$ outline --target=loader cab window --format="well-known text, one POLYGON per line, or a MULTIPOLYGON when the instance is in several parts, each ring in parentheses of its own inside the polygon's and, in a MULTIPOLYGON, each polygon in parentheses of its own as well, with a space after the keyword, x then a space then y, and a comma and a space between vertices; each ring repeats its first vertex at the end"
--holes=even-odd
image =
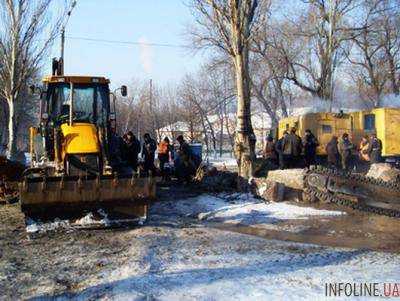
MULTIPOLYGON (((76 122, 87 122, 97 124, 105 124, 107 120, 107 112, 109 111, 108 92, 108 88, 106 85, 78 84, 74 84, 73 107, 73 120, 76 122)), ((49 88, 48 98, 49 104, 49 114, 53 120, 57 120, 64 121, 69 118, 69 114, 70 106, 69 102, 70 94, 70 84, 58 84, 60 85, 53 86, 49 88)))
POLYGON ((364 130, 369 131, 374 131, 375 129, 375 115, 373 114, 368 114, 364 115, 364 130))

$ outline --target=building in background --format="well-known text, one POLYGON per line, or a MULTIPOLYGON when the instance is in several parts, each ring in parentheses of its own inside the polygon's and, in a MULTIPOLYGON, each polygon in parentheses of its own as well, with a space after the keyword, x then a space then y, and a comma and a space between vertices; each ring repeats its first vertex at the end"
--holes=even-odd
MULTIPOLYGON (((222 117, 218 115, 210 115, 204 118, 204 126, 201 122, 181 121, 167 125, 157 130, 162 138, 166 136, 175 140, 178 135, 183 135, 188 142, 200 142, 207 146, 209 152, 231 152, 232 150, 236 121, 236 116, 234 113, 230 113, 222 117), (215 150, 214 147, 214 138, 215 140, 215 150)), ((252 116, 252 122, 253 128, 257 141, 256 148, 259 152, 263 147, 267 133, 271 130, 271 120, 267 114, 262 112, 255 112, 252 116)))

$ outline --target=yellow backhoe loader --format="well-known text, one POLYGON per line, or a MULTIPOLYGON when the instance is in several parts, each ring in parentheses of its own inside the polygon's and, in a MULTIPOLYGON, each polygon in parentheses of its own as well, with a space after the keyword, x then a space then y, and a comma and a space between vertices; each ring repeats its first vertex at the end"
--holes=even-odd
MULTIPOLYGON (((39 126, 30 129, 30 145, 31 163, 29 168, 25 170, 20 186, 20 205, 25 216, 34 219, 47 219, 66 215, 79 217, 90 212, 106 212, 109 220, 142 220, 146 218, 149 200, 155 197, 155 179, 150 175, 144 177, 128 168, 120 158, 120 138, 116 133, 115 93, 110 93, 109 80, 103 77, 54 75, 43 78, 44 89, 30 88, 41 93, 39 126)), ((124 97, 127 93, 126 85, 119 89, 124 97)))

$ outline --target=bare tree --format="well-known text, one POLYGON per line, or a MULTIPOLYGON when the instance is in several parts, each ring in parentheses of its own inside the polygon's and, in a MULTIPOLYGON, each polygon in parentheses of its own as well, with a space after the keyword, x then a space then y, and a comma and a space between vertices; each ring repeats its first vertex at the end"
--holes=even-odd
POLYGON ((212 47, 221 51, 230 57, 234 66, 237 96, 237 118, 235 138, 235 155, 238 162, 239 175, 244 178, 250 177, 253 172, 253 163, 255 159, 255 137, 251 121, 251 104, 250 87, 249 64, 249 45, 252 34, 256 31, 257 18, 264 17, 265 12, 262 8, 265 1, 249 0, 193 0, 191 1, 194 14, 196 18, 196 29, 191 33, 196 46, 201 47, 212 47))
POLYGON ((381 36, 386 60, 388 65, 388 75, 390 83, 390 87, 389 91, 399 96, 400 90, 400 1, 396 0, 383 0, 383 7, 381 16, 382 34, 381 36))
POLYGON ((384 68, 385 63, 384 48, 381 37, 382 33, 382 28, 379 21, 379 16, 381 12, 381 0, 374 0, 370 1, 365 1, 359 10, 358 21, 361 30, 355 31, 352 40, 353 47, 346 51, 346 56, 351 64, 349 70, 350 75, 354 78, 356 85, 359 90, 360 96, 371 102, 374 106, 378 106, 384 90, 387 80, 387 68, 384 68))
POLYGON ((118 97, 117 106, 117 117, 118 127, 123 134, 130 130, 140 138, 145 133, 150 133, 155 136, 158 140, 161 140, 160 128, 166 125, 171 124, 177 121, 179 117, 179 113, 176 109, 175 92, 170 89, 164 89, 161 87, 153 85, 150 98, 149 82, 145 80, 134 79, 129 89, 129 97, 126 98, 118 97))
POLYGON ((287 71, 286 78, 305 91, 309 92, 312 96, 327 100, 332 100, 334 76, 335 71, 343 59, 343 49, 351 38, 351 34, 354 29, 348 26, 347 20, 358 5, 358 0, 311 0, 306 2, 305 10, 301 12, 300 16, 279 23, 277 29, 280 33, 274 44, 280 52, 287 71))
POLYGON ((234 104, 235 97, 234 86, 233 88, 234 82, 230 74, 231 68, 228 64, 220 65, 219 66, 207 65, 205 67, 203 79, 203 90, 208 100, 207 102, 211 104, 208 109, 209 113, 212 114, 213 124, 215 131, 216 139, 219 143, 219 155, 222 156, 225 149, 226 151, 226 145, 231 151, 234 147, 233 138, 231 134, 232 130, 231 124, 227 124, 228 120, 232 122, 232 114, 229 114, 229 110, 231 112, 235 109, 234 104), (228 146, 226 143, 226 137, 227 138, 228 146))
POLYGON ((353 32, 352 43, 353 47, 347 51, 346 55, 351 65, 349 70, 358 88, 361 97, 371 102, 374 107, 379 106, 382 98, 385 94, 390 93, 398 94, 399 90, 400 38, 400 18, 399 16, 400 10, 398 1, 384 0, 368 0, 363 2, 358 11, 354 23, 359 29, 353 32))
POLYGON ((49 11, 51 8, 52 0, 37 0, 33 1, 23 0, 0 0, 0 10, 1 8, 0 20, 0 97, 6 101, 8 112, 8 145, 7 156, 12 159, 16 156, 17 150, 16 140, 17 130, 17 123, 16 106, 17 102, 22 101, 21 96, 23 89, 27 86, 27 82, 38 70, 47 50, 57 35, 58 29, 61 24, 62 16, 50 24, 49 17, 49 11))
POLYGON ((254 95, 262 105, 271 119, 273 128, 277 125, 279 118, 288 116, 287 103, 289 91, 286 76, 286 67, 276 46, 279 32, 275 31, 273 27, 269 24, 270 20, 263 20, 264 24, 260 24, 260 28, 256 35, 253 36, 251 46, 252 58, 251 62, 252 70, 252 89, 254 95))
POLYGON ((7 142, 7 130, 6 132, 7 126, 7 111, 6 113, 7 106, 5 101, 0 100, 0 156, 6 155, 3 153, 7 150, 4 148, 4 144, 5 146, 7 142))

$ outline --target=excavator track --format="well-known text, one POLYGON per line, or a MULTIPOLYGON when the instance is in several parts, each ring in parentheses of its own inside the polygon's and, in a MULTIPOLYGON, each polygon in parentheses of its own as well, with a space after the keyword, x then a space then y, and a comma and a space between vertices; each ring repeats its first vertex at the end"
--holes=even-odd
POLYGON ((400 184, 396 182, 386 182, 380 179, 376 179, 357 174, 346 173, 336 170, 326 168, 319 166, 314 166, 305 174, 304 183, 305 183, 304 192, 305 198, 311 201, 316 199, 326 203, 334 203, 341 206, 345 206, 355 210, 387 216, 396 218, 400 218, 400 184))

